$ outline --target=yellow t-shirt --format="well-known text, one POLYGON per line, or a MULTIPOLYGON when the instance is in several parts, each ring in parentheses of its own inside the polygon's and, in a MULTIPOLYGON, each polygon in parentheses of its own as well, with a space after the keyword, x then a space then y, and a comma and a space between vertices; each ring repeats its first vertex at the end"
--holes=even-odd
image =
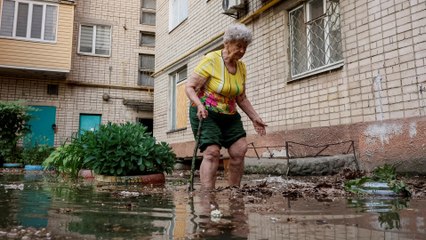
POLYGON ((199 90, 197 94, 201 101, 206 107, 206 109, 225 114, 236 114, 236 97, 243 93, 246 79, 246 69, 245 64, 241 61, 237 61, 237 69, 235 74, 229 73, 224 63, 221 50, 219 50, 206 54, 194 70, 196 74, 207 79, 207 81, 203 88, 199 90))

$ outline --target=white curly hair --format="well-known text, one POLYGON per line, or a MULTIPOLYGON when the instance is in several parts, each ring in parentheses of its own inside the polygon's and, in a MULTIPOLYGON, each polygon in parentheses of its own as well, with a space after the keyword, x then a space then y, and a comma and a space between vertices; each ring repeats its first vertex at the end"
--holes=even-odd
POLYGON ((234 40, 242 40, 246 42, 248 44, 250 44, 252 40, 252 33, 250 29, 243 24, 237 23, 229 26, 226 30, 223 37, 223 43, 227 43, 234 40))

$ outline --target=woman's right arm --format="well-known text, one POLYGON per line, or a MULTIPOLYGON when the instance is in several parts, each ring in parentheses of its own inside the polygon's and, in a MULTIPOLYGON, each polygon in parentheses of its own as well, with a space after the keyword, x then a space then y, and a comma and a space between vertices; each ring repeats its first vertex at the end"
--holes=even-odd
POLYGON ((197 115, 199 119, 204 118, 202 119, 207 118, 208 113, 204 106, 201 102, 197 95, 197 93, 203 86, 206 82, 206 78, 202 77, 195 73, 192 73, 188 80, 187 81, 185 87, 185 91, 187 96, 197 107, 197 115))

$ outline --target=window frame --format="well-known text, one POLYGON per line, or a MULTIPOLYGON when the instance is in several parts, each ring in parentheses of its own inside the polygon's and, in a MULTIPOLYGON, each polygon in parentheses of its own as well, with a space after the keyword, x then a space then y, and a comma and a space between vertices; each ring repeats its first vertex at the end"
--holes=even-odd
POLYGON ((186 126, 181 128, 177 128, 178 113, 177 98, 177 89, 178 85, 183 84, 188 78, 188 68, 185 64, 185 66, 181 67, 175 71, 169 74, 169 91, 168 122, 168 126, 169 132, 172 132, 181 130, 186 129, 186 126), (184 71, 186 71, 186 75, 185 77, 181 79, 180 74, 184 71))
POLYGON ((151 48, 155 47, 156 39, 155 40, 156 35, 155 32, 140 31, 139 37, 140 36, 139 42, 139 46, 142 47, 147 47, 151 48), (146 37, 146 35, 153 36, 154 38, 154 42, 153 44, 149 44, 143 43, 143 38, 144 34, 146 37))
POLYGON ((169 16, 168 14, 169 20, 168 24, 169 28, 169 32, 173 31, 176 28, 189 17, 189 1, 187 0, 169 0, 169 16), (183 3, 186 5, 184 12, 181 12, 182 8, 180 5, 176 7, 174 7, 174 2, 183 3), (174 20, 176 15, 178 16, 176 20, 174 20), (182 16, 179 15, 183 14, 182 15, 182 16))
POLYGON ((103 24, 97 24, 83 23, 79 23, 79 31, 77 49, 77 53, 81 55, 93 56, 102 57, 111 57, 112 51, 112 27, 111 25, 103 24), (99 26, 105 26, 109 27, 109 51, 108 55, 104 54, 96 54, 96 28, 99 26), (80 51, 81 43, 81 32, 82 26, 91 26, 93 27, 92 36, 92 52, 84 52, 80 51))
MULTIPOLYGON (((48 2, 43 2, 23 0, 9 0, 15 3, 14 8, 12 31, 12 36, 0 35, 0 38, 20 40, 35 42, 50 43, 56 43, 57 41, 59 20, 59 4, 52 3, 48 2), (16 36, 17 27, 18 21, 18 15, 19 3, 23 3, 28 4, 28 9, 27 16, 26 37, 16 36), (40 38, 32 38, 31 36, 32 32, 31 32, 33 24, 33 17, 32 19, 34 5, 39 5, 43 6, 42 13, 42 20, 40 32, 40 38), (54 20, 54 40, 46 40, 45 37, 47 6, 55 7, 56 11, 56 17, 54 20)), ((3 0, 1 5, 0 12, 0 28, 2 23, 3 18, 4 0, 3 0)))
MULTIPOLYGON (((327 5, 330 0, 322 0, 323 10, 322 14, 318 17, 310 19, 311 15, 310 10, 311 9, 308 5, 312 3, 315 0, 310 0, 299 5, 293 9, 289 11, 288 16, 289 22, 290 42, 289 40, 290 48, 290 81, 299 79, 314 75, 320 73, 328 71, 342 67, 344 64, 343 52, 340 48, 341 55, 339 60, 331 62, 330 37, 329 27, 326 27, 332 16, 333 15, 327 15, 327 5), (306 48, 306 52, 303 54, 307 57, 306 66, 307 69, 302 72, 294 74, 294 63, 296 60, 294 59, 295 55, 294 51, 293 40, 294 35, 293 30, 294 28, 292 20, 292 14, 302 8, 303 14, 303 18, 305 26, 306 48), (313 26, 309 23, 321 18, 324 19, 322 32, 324 36, 324 43, 322 49, 326 49, 324 56, 324 60, 325 64, 320 65, 319 67, 311 68, 312 63, 313 65, 314 54, 312 48, 311 40, 312 38, 310 32, 309 32, 313 26)), ((340 33, 341 36, 341 26, 339 21, 340 33)), ((340 22, 340 15, 339 20, 340 22)))
POLYGON ((155 71, 155 55, 153 54, 139 53, 138 66, 138 79, 137 84, 138 86, 149 87, 154 87, 154 79, 152 76, 152 85, 146 85, 142 84, 141 77, 142 75, 140 74, 145 73, 149 73, 153 74, 155 71), (154 59, 154 64, 152 67, 154 68, 142 68, 142 59, 144 55, 147 56, 153 57, 154 59))
MULTIPOLYGON (((153 7, 155 8, 151 8, 144 6, 144 4, 146 0, 141 0, 140 3, 140 16, 139 23, 143 25, 152 26, 156 26, 156 6, 153 7), (154 23, 152 24, 147 23, 143 23, 143 15, 146 13, 155 15, 154 16, 154 23)), ((154 4, 155 2, 155 0, 154 0, 154 4)))

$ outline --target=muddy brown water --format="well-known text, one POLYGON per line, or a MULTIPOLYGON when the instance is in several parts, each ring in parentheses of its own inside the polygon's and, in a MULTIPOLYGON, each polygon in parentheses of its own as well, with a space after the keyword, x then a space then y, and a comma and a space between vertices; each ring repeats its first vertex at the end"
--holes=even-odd
MULTIPOLYGON (((56 178, 47 174, 21 174, 0 174, 0 239, 426 239, 426 198, 400 198, 385 196, 360 197, 335 194, 330 194, 313 197, 290 194, 285 189, 315 188, 311 184, 300 179, 267 178, 259 175, 244 176, 244 187, 237 189, 226 188, 223 178, 219 178, 217 191, 208 194, 197 191, 188 194, 186 183, 187 175, 168 177, 166 186, 160 187, 125 185, 101 185, 89 180, 84 180, 74 183, 56 178)), ((197 177, 195 187, 199 188, 197 177)))

